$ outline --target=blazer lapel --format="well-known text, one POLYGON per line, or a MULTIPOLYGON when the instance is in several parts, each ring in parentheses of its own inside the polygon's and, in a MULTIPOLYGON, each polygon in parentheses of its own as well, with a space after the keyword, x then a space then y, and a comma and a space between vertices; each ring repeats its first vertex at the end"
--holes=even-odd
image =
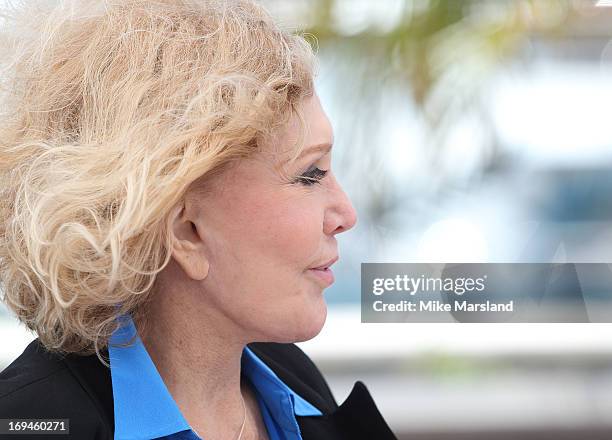
POLYGON ((397 440, 377 408, 375 403, 366 387, 361 381, 357 381, 348 397, 339 407, 321 375, 314 364, 300 352, 294 349, 291 344, 253 343, 248 346, 271 368, 284 383, 303 398, 323 412, 323 416, 296 416, 304 440, 361 440, 397 440))
POLYGON ((367 388, 361 381, 357 381, 347 399, 333 412, 322 416, 302 417, 296 417, 304 440, 312 439, 323 440, 361 440, 397 440, 378 410, 367 388))

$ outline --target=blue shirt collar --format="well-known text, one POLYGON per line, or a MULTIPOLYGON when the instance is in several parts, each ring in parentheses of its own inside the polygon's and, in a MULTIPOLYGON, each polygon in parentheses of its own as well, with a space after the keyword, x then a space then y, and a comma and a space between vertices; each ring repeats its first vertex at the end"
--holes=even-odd
MULTIPOLYGON (((168 390, 140 338, 130 316, 122 316, 123 325, 111 335, 108 351, 110 359, 114 406, 115 426, 115 439, 134 440, 158 438, 191 429, 168 390), (135 337, 134 343, 127 347, 117 346, 126 343, 135 337)), ((242 356, 242 371, 250 380, 269 411, 275 415, 275 421, 284 429, 294 432, 297 428, 294 416, 318 416, 323 413, 292 390, 260 359, 245 345, 242 356)))

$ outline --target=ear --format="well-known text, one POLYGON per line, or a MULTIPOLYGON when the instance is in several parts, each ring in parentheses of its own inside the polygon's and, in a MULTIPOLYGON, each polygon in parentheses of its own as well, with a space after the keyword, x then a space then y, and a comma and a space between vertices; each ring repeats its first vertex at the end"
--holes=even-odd
POLYGON ((209 261, 206 254, 204 242, 201 235, 197 229, 195 219, 189 217, 194 214, 189 212, 189 208, 183 202, 172 211, 169 219, 172 248, 172 256, 177 263, 190 278, 194 280, 204 280, 208 274, 209 268, 209 261))

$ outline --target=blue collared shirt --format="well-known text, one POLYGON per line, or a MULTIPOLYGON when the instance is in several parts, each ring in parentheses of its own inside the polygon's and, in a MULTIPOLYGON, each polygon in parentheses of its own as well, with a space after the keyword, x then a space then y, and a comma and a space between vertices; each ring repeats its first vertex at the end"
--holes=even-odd
MULTIPOLYGON (((115 428, 115 440, 149 440, 153 439, 192 440, 200 439, 190 427, 164 383, 140 338, 130 316, 124 316, 125 324, 114 333, 110 340, 109 348, 114 406, 115 428), (133 336, 137 336, 134 344, 128 347, 119 347, 111 344, 121 344, 130 340, 133 336)), ((292 390, 261 360, 246 346, 242 354, 242 371, 254 386, 258 403, 270 440, 301 440, 301 434, 295 416, 320 416, 322 413, 292 390)))

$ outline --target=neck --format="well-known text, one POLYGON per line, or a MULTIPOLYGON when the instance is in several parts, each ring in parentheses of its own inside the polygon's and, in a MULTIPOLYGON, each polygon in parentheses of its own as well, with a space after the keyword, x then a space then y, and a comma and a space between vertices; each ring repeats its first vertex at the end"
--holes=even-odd
POLYGON ((147 326, 137 330, 164 383, 190 426, 206 438, 236 438, 243 422, 244 413, 243 386, 241 389, 241 357, 246 341, 241 335, 240 330, 225 318, 214 313, 214 308, 197 306, 194 301, 188 301, 192 296, 186 290, 178 291, 165 289, 156 291, 147 309, 147 326))

